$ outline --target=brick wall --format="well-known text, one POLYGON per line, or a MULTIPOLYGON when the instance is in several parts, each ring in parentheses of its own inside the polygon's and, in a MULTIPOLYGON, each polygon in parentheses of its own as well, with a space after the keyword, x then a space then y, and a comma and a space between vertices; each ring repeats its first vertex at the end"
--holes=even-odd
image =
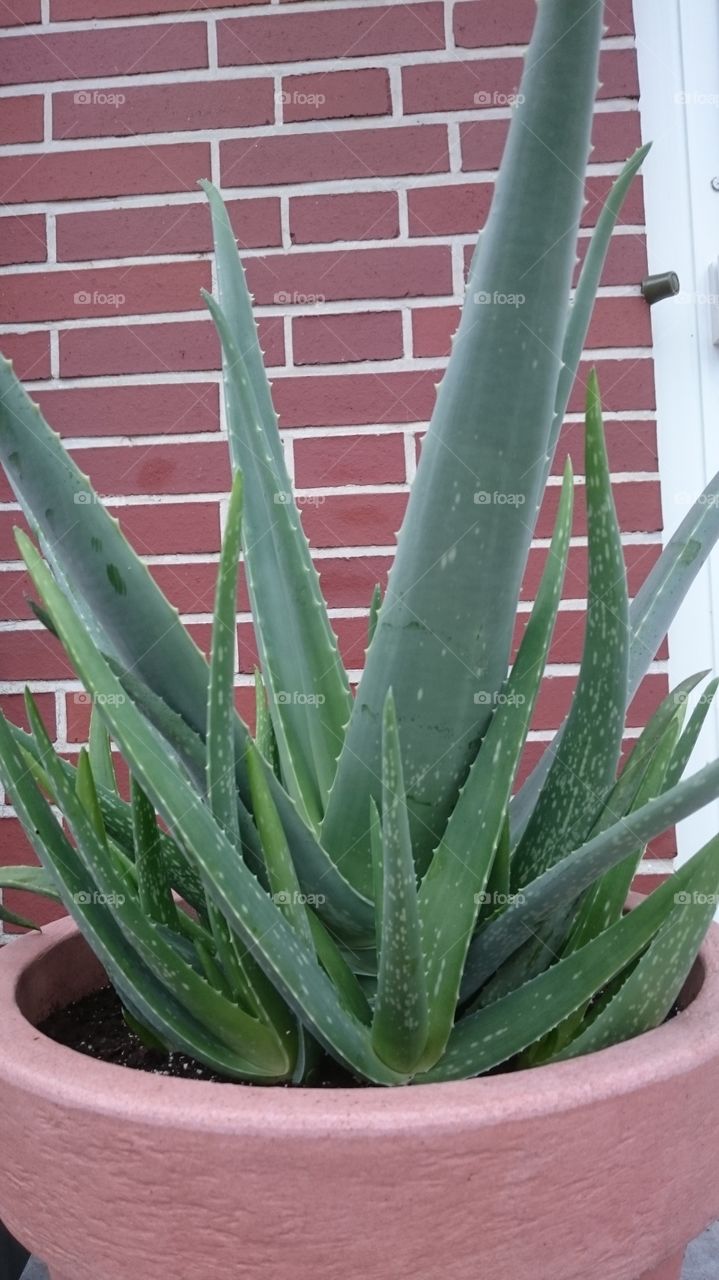
MULTIPOLYGON (((198 292, 212 283, 209 217, 195 180, 209 176, 224 189, 246 262, 287 451, 346 663, 360 667, 372 586, 384 580, 457 311, 469 255, 488 208, 533 15, 533 0, 419 0, 415 3, 333 0, 230 3, 224 0, 0 0, 0 127, 6 146, 0 165, 0 252, 6 264, 0 342, 201 643, 207 642, 222 506, 228 486, 216 339, 198 292)), ((611 250, 580 379, 597 362, 606 406, 610 453, 633 591, 656 559, 661 531, 649 314, 637 287, 646 271, 642 190, 635 187, 611 250)), ((87 709, 58 646, 32 620, 12 538, 18 513, 4 479, 0 485, 0 703, 21 720, 21 686, 30 683, 61 748, 73 754, 87 734, 87 709)), ((584 222, 584 247, 612 178, 639 141, 638 84, 630 0, 610 5, 584 222)), ((535 757, 566 707, 583 642, 578 610, 586 592, 581 499, 563 606, 528 756, 535 757)), ((525 609, 536 584, 556 501, 561 457, 569 447, 581 476, 581 384, 575 390, 525 587, 525 609)), ((238 601, 241 706, 248 709, 253 646, 245 596, 238 601)), ((660 664, 645 681, 630 714, 638 727, 667 686, 660 664)), ((2 858, 21 862, 28 850, 7 805, 0 822, 2 858)), ((671 854, 671 840, 652 853, 671 854)))

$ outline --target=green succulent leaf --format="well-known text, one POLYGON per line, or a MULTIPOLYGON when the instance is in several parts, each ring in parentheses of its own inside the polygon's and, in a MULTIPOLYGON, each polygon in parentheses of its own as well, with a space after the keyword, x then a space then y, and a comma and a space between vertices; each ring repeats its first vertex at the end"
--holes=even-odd
POLYGON ((381 841, 376 841, 378 863, 376 872, 378 900, 382 902, 378 935, 379 973, 372 1029, 372 1043, 380 1058, 398 1071, 411 1074, 419 1063, 427 1036, 427 1001, 415 865, 410 837, 400 743, 395 708, 389 690, 383 714, 383 773, 381 841))
POLYGON ((598 382, 593 371, 588 384, 586 419, 586 488, 589 571, 587 619, 584 649, 579 677, 567 723, 533 813, 512 860, 512 884, 518 890, 585 840, 596 814, 615 777, 621 749, 627 696, 628 632, 628 597, 620 531, 614 505, 603 427, 598 382))
POLYGON ((602 6, 586 1, 560 0, 540 5, 491 210, 474 259, 462 317, 422 451, 374 639, 368 654, 323 826, 323 842, 356 884, 367 893, 372 879, 368 825, 369 797, 379 798, 381 714, 388 687, 393 688, 402 740, 413 846, 421 874, 427 869, 490 719, 493 698, 503 686, 509 662, 516 605, 542 487, 542 469, 535 464, 547 453, 554 413, 589 148, 602 22, 602 6), (490 701, 479 706, 466 696, 467 680, 479 671, 490 701))
POLYGON ((296 789, 289 789, 312 822, 318 822, 324 809, 352 704, 348 682, 329 621, 316 572, 294 500, 259 345, 257 331, 243 269, 227 212, 219 194, 210 183, 202 182, 211 206, 216 251, 220 302, 206 298, 222 342, 230 450, 234 467, 243 472, 247 483, 244 542, 246 574, 266 685, 286 782, 296 779, 296 789))
POLYGON ((420 909, 425 947, 430 1018, 426 1063, 437 1061, 444 1049, 451 1031, 465 959, 494 860, 505 826, 508 801, 544 670, 562 591, 572 524, 573 498, 571 464, 567 462, 553 539, 539 591, 512 670, 480 750, 420 889, 420 909))
MULTIPOLYGON (((30 541, 19 532, 18 543, 34 583, 52 613, 65 648, 85 687, 95 696, 102 694, 101 712, 109 730, 150 801, 176 837, 192 854, 206 887, 232 927, 298 1017, 333 1054, 375 1083, 400 1083, 401 1077, 383 1064, 371 1047, 369 1032, 348 1013, 315 957, 287 922, 233 848, 207 808, 181 774, 159 753, 157 737, 131 702, 116 696, 122 688, 30 541)), ((65 777, 59 769, 52 774, 54 784, 65 777)))
POLYGON ((234 476, 230 497, 217 579, 212 638, 207 720, 207 788, 208 802, 213 815, 232 840, 238 841, 240 837, 237 800, 234 731, 234 694, 237 578, 240 553, 244 486, 241 472, 234 476))
MULTIPOLYGON (((712 841, 672 878, 645 899, 637 908, 579 951, 562 960, 537 978, 480 1011, 464 1018, 456 1025, 441 1063, 419 1078, 423 1082, 457 1079, 484 1073, 513 1057, 537 1041, 603 989, 628 965, 640 956, 669 919, 676 894, 716 893, 719 888, 719 837, 712 841)), ((694 924, 695 953, 700 930, 695 919, 694 924)), ((637 986, 646 990, 646 970, 637 986)), ((661 1007, 658 1000, 653 1006, 653 1013, 661 1007)))

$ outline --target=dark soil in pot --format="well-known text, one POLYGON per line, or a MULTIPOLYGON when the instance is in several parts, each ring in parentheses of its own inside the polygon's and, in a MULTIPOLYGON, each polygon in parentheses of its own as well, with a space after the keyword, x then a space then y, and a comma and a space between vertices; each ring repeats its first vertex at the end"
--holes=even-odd
MULTIPOLYGON (((165 1076, 229 1084, 241 1083, 216 1073, 187 1055, 167 1052, 146 1046, 126 1023, 120 1000, 112 987, 107 986, 52 1013, 38 1026, 38 1030, 51 1039, 77 1052, 101 1061, 165 1076)), ((356 1081, 325 1055, 320 1063, 318 1077, 311 1082, 313 1088, 361 1087, 356 1081)))

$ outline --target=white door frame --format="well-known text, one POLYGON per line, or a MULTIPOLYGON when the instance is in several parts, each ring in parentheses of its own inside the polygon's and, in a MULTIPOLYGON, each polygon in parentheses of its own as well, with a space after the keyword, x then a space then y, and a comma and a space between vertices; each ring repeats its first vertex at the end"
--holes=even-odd
MULTIPOLYGON (((641 93, 642 137, 654 145, 644 167, 649 272, 677 271, 682 286, 679 297, 656 304, 652 311, 657 403, 659 463, 666 541, 719 466, 719 346, 713 345, 710 264, 719 258, 719 192, 712 187, 712 179, 719 179, 719 0, 634 0, 641 93)), ((669 634, 669 675, 672 687, 685 677, 706 667, 719 675, 719 548, 701 572, 669 634)), ((719 800, 681 825, 678 832, 680 861, 719 831, 719 800)), ((719 708, 712 709, 692 763, 692 770, 719 756, 719 708)))

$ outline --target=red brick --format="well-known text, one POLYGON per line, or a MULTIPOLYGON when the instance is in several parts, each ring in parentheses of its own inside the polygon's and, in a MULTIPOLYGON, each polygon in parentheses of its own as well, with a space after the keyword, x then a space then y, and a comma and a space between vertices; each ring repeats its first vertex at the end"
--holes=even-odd
POLYGON ((322 558, 316 562, 323 594, 329 605, 334 608, 346 608, 369 607, 375 587, 378 583, 384 592, 391 563, 391 556, 342 556, 341 552, 335 557, 322 558))
POLYGON ((142 147, 121 147, 110 149, 9 156, 0 159, 0 198, 6 203, 94 198, 196 190, 197 179, 210 175, 210 154, 208 144, 196 142, 142 147))
POLYGON ((214 608, 214 594, 217 571, 217 564, 197 563, 186 563, 153 565, 149 567, 153 577, 170 602, 183 614, 212 612, 214 608))
POLYGON ((331 425, 344 426, 418 422, 429 420, 435 400, 435 387, 440 375, 435 371, 420 371, 374 374, 343 374, 276 378, 273 383, 273 397, 282 428, 331 425))
POLYGON ((368 639, 368 617, 338 617, 331 620, 332 627, 337 637, 339 650, 344 663, 347 670, 363 669, 368 639))
MULTIPOLYGON (((493 184, 485 181, 454 185, 449 184, 415 188, 408 193, 409 229, 412 236, 474 234, 485 224, 493 192, 493 184)), ((582 224, 585 228, 594 226, 606 200, 613 182, 611 177, 593 176, 588 179, 586 189, 587 204, 583 211, 582 224)), ((641 182, 636 182, 626 200, 617 225, 631 225, 642 224, 644 220, 644 208, 641 182)))
POLYGON ((27 25, 41 22, 41 0, 2 0, 0 7, 0 27, 8 27, 18 25, 27 25))
POLYGON ((446 306, 442 307, 418 308, 412 310, 413 355, 417 358, 423 358, 448 355, 451 337, 456 331, 460 316, 460 308, 456 306, 446 306))
MULTIPOLYGON (((208 206, 204 202, 163 207, 141 207, 61 214, 56 223, 58 261, 76 261, 133 256, 205 252, 212 249, 212 232, 208 206)), ((228 206, 233 227, 241 248, 280 246, 282 241, 279 198, 257 198, 231 201, 228 206)))
POLYGON ((331 58, 344 58, 400 52, 443 49, 444 45, 443 4, 430 2, 379 7, 352 6, 336 10, 243 17, 218 22, 219 65, 246 65, 331 58))
MULTIPOLYGON (((576 676, 552 676, 545 679, 539 694, 538 703, 532 725, 533 730, 543 730, 557 728, 570 709, 572 695, 576 682, 576 676)), ((627 724, 630 728, 643 727, 668 691, 667 676, 653 673, 645 678, 628 711, 627 724)))
POLYGON ((64 437, 85 437, 155 435, 218 430, 219 421, 218 390, 216 384, 193 383, 77 388, 60 387, 38 392, 36 398, 50 425, 64 437))
MULTIPOLYGON (((615 234, 610 245, 600 283, 605 286, 639 284, 648 273, 646 238, 644 233, 615 234)), ((575 284, 590 241, 586 235, 581 237, 578 243, 578 253, 579 263, 575 271, 575 284)), ((465 277, 468 274, 474 249, 474 243, 465 246, 465 277)))
MULTIPOLYGON (((444 124, 301 134, 281 135, 229 140, 220 144, 222 182, 225 187, 317 182, 331 179, 368 178, 447 172, 449 166, 447 132, 444 124)), ((311 15, 301 14, 303 20, 311 15)))
POLYGON ((0 99, 0 136, 4 144, 42 141, 44 133, 43 99, 39 94, 0 99))
MULTIPOLYGON (((630 544, 623 547, 630 595, 635 595, 659 557, 661 548, 659 544, 630 544)), ((570 547, 563 596, 569 599, 585 599, 587 592, 587 547, 570 547)), ((533 546, 529 555, 521 593, 522 600, 534 600, 546 562, 547 549, 533 546)))
POLYGON ((26 522, 19 511, 0 511, 0 558, 7 561, 15 561, 21 559, 16 543, 14 533, 15 528, 20 528, 28 534, 29 530, 26 522))
POLYGON ((44 215, 33 214, 32 215, 12 216, 0 219, 0 265, 17 264, 45 261, 47 256, 44 215))
MULTIPOLYGON (((7 85, 178 70, 207 67, 207 42, 205 25, 201 23, 151 25, 43 34, 42 38, 30 35, 4 39, 0 48, 0 80, 7 85)), ((122 95, 123 89, 111 89, 106 91, 122 95)), ((79 89, 78 93, 93 92, 79 89)))
MULTIPOLYGON (((656 423, 652 421, 617 421, 611 420, 604 423, 611 470, 615 474, 634 472, 655 473, 658 468, 656 433, 656 423)), ((567 453, 571 454, 575 473, 580 476, 584 471, 584 423, 564 424, 553 466, 553 474, 561 475, 567 453)))
MULTIPOLYGON (((15 890, 3 890, 2 895, 3 904, 8 910, 42 927, 65 914, 63 908, 51 901, 36 894, 15 890)), ((39 862, 18 820, 10 817, 2 817, 0 821, 0 865, 35 866, 39 862)), ((23 932, 15 926, 5 925, 4 930, 8 933, 23 932)))
POLYGON ((228 450, 225 442, 207 441, 189 446, 185 444, 122 445, 118 447, 92 448, 73 451, 74 460, 83 472, 88 474, 95 489, 102 496, 147 494, 226 493, 230 486, 228 450))
POLYGON ((474 182, 462 184, 413 188, 408 194, 409 232, 411 236, 434 236, 439 235, 474 234, 484 225, 490 207, 494 184, 474 182))
MULTIPOLYGON (((662 520, 659 480, 642 481, 631 481, 614 485, 613 492, 620 527, 625 532, 652 532, 662 530, 662 520)), ((552 486, 547 489, 537 522, 536 533, 538 537, 551 537, 555 521, 560 493, 560 486, 552 486)), ((575 493, 575 506, 573 531, 575 536, 584 536, 586 532, 586 516, 583 486, 577 486, 575 493)))
MULTIPOLYGON (((510 5, 504 0, 463 0, 454 8, 454 29, 455 41, 459 47, 475 48, 528 43, 532 31, 536 13, 535 0, 514 0, 510 5)), ((616 0, 613 4, 605 9, 605 21, 610 35, 633 34, 632 0, 616 0)))
POLYGON ((570 412, 583 412, 585 407, 587 379, 593 366, 598 373, 603 406, 606 411, 621 412, 632 410, 653 410, 656 406, 654 388, 653 363, 648 353, 647 358, 618 360, 607 359, 596 362, 596 367, 589 362, 583 362, 568 407, 570 412))
POLYGON ((31 332, 32 333, 16 334, 8 333, 0 335, 0 348, 5 356, 13 362, 17 376, 24 381, 45 379, 50 377, 50 351, 49 336, 43 333, 31 332))
POLYGON ((392 238, 399 234, 398 196, 395 192, 354 193, 292 197, 289 202, 291 239, 295 243, 326 243, 337 240, 345 241, 392 238))
MULTIPOLYGON (((137 16, 178 12, 191 12, 235 6, 238 0, 176 0, 102 0, 102 18, 137 16)), ((51 18, 54 22, 87 18, 95 20, 97 16, 97 0, 51 0, 51 18)), ((266 4, 269 0, 242 0, 243 5, 266 4)))
MULTIPOLYGON (((592 138, 593 149, 591 159, 593 163, 623 162, 641 145, 641 131, 638 111, 602 113, 595 116, 592 138)), ((463 171, 486 170, 499 168, 509 127, 509 121, 505 119, 492 119, 465 122, 460 125, 463 171)))
MULTIPOLYGON (((218 370, 220 366, 220 350, 214 323, 200 321, 87 328, 60 331, 60 374, 64 377, 139 373, 218 370)), ((259 321, 260 339, 268 367, 284 363, 284 344, 281 318, 264 318, 259 321)))
MULTIPOLYGON (((404 110, 407 114, 432 112, 469 110, 478 111, 511 105, 519 89, 523 68, 522 58, 503 57, 495 59, 467 60, 420 64, 402 68, 404 110)), ((598 94, 599 100, 627 96, 636 97, 638 92, 636 56, 633 50, 606 50, 602 55, 600 67, 601 88, 598 94)))
MULTIPOLYGON (((620 298, 597 298, 586 346, 590 348, 651 346, 651 324, 649 307, 642 297, 620 298)), ((449 355, 451 335, 456 331, 460 314, 458 306, 415 308, 412 313, 413 341, 413 353, 417 358, 449 355)))
POLYGON ((282 305, 301 304, 310 305, 316 301, 412 297, 452 293, 452 277, 450 251, 447 246, 405 246, 277 255, 249 259, 246 264, 248 283, 257 303, 282 305))
POLYGON ((58 641, 43 628, 38 630, 0 631, 0 666, 5 680, 45 679, 49 680, 70 678, 73 674, 72 668, 58 641))
POLYGON ((295 363, 301 365, 401 358, 403 351, 402 318, 398 312, 340 315, 323 315, 298 317, 293 320, 293 347, 295 363))
POLYGON ((407 495, 403 493, 360 493, 329 496, 320 505, 306 504, 301 508, 303 526, 312 546, 320 548, 327 547, 393 545, 406 507, 407 495))
POLYGON ((212 287, 209 263, 189 262, 95 269, 14 275, 6 280, 4 290, 4 314, 7 323, 59 319, 89 319, 99 316, 112 316, 195 309, 201 305, 200 289, 212 287))
POLYGON ((140 555, 217 553, 220 542, 219 509, 215 501, 206 501, 114 507, 109 503, 109 508, 119 520, 122 531, 140 555))
POLYGON ((403 434, 388 435, 338 436, 309 439, 298 438, 294 443, 295 481, 298 488, 323 487, 346 485, 371 485, 404 483, 406 476, 403 434))
POLYGON ((0 616, 3 621, 11 621, 21 619, 30 619, 34 616, 27 600, 34 597, 34 591, 24 570, 4 569, 0 574, 0 616))
POLYGON ((391 96, 388 71, 378 68, 291 76, 285 76, 282 81, 282 112, 285 123, 321 119, 381 116, 391 112, 391 96))
POLYGON ((77 138, 107 136, 123 137, 134 134, 255 126, 272 123, 275 116, 273 79, 252 78, 245 81, 213 81, 193 83, 169 83, 160 85, 88 91, 92 101, 78 104, 78 94, 72 92, 56 94, 53 100, 53 133, 56 138, 77 138), (124 100, 118 105, 114 99, 118 92, 124 100))
MULTIPOLYGON (((25 707, 25 701, 22 693, 0 695, 0 711, 8 718, 10 722, 29 732, 30 728, 25 707)), ((55 698, 52 693, 34 692, 33 697, 41 718, 47 729, 51 739, 56 740, 56 721, 55 698)), ((31 583, 26 579, 28 590, 32 590, 31 583)))

